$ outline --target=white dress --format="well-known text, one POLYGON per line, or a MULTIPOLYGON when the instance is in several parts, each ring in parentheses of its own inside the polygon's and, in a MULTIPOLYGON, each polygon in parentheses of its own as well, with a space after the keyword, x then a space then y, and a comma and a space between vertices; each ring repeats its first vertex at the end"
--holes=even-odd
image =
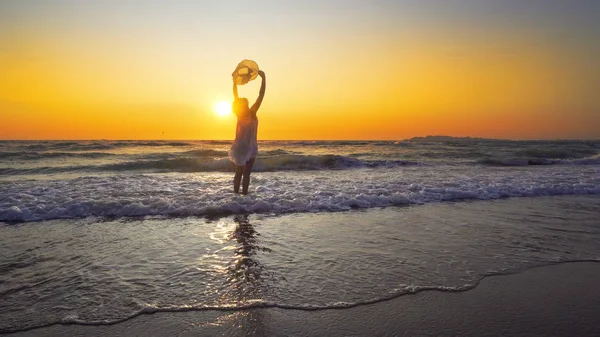
POLYGON ((229 156, 236 166, 244 166, 251 159, 256 157, 258 153, 257 137, 258 119, 247 116, 249 117, 238 118, 236 129, 236 137, 229 152, 229 156))

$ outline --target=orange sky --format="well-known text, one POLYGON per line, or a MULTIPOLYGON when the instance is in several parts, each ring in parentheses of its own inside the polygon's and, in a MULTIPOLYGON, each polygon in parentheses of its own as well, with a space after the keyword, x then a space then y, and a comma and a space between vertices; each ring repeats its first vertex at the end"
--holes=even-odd
MULTIPOLYGON (((561 8, 527 12, 527 8, 498 7, 484 0, 473 8, 473 1, 463 1, 463 14, 440 5, 421 5, 415 1, 374 1, 371 6, 364 2, 307 2, 295 8, 266 0, 240 12, 241 2, 152 1, 141 5, 127 1, 121 3, 56 1, 51 6, 41 0, 0 2, 0 139, 231 139, 234 135, 235 117, 219 117, 212 108, 217 101, 231 101, 231 70, 244 58, 254 59, 267 74, 267 94, 260 112, 259 139, 400 139, 431 134, 519 139, 578 138, 600 138, 600 101, 594 91, 600 85, 598 40, 600 28, 593 31, 590 9, 581 8, 565 17, 561 8)), ((255 99, 259 80, 240 88, 240 94, 255 99)))

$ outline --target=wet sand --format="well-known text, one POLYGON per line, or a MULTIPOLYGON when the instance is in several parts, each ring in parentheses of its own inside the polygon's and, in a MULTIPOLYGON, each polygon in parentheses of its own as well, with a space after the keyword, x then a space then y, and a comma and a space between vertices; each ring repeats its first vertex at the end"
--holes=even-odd
POLYGON ((143 315, 119 324, 102 326, 59 325, 11 334, 10 336, 243 336, 496 336, 500 335, 541 336, 600 336, 600 262, 575 262, 535 268, 516 274, 485 277, 476 288, 462 292, 427 291, 378 303, 346 309, 330 309, 311 311, 268 308, 234 311, 197 311, 143 315))

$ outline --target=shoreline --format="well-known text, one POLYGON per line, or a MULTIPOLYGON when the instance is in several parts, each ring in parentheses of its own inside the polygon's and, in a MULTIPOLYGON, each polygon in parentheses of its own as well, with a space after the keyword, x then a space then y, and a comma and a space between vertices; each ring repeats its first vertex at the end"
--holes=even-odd
MULTIPOLYGON (((255 212, 251 211, 238 213, 234 212, 213 213, 209 213, 201 215, 154 215, 150 214, 142 215, 126 215, 112 216, 90 215, 83 217, 73 217, 27 220, 0 220, 0 226, 23 225, 33 225, 46 222, 75 221, 85 221, 90 219, 99 220, 100 222, 121 219, 129 221, 159 220, 186 219, 190 218, 202 220, 213 221, 239 216, 253 216, 278 218, 297 215, 344 214, 352 212, 366 212, 384 209, 403 209, 416 207, 420 207, 426 205, 442 205, 482 203, 492 203, 503 202, 509 200, 536 200, 543 199, 572 197, 579 198, 591 198, 600 200, 600 194, 566 194, 544 195, 530 195, 503 197, 492 199, 483 199, 469 198, 433 201, 425 203, 416 203, 394 204, 382 206, 372 206, 368 207, 352 206, 348 209, 332 210, 323 209, 311 211, 293 211, 277 213, 271 211, 261 212, 255 212)), ((236 195, 232 192, 228 192, 227 195, 241 198, 252 197, 258 194, 256 192, 245 195, 236 195)), ((573 262, 583 261, 585 262, 588 260, 578 260, 573 262)))
POLYGON ((380 300, 374 303, 357 305, 346 308, 325 308, 318 310, 306 310, 289 308, 263 307, 235 310, 193 310, 178 312, 162 312, 143 314, 119 323, 108 325, 57 324, 18 332, 3 334, 9 336, 102 336, 106 335, 121 336, 139 335, 152 336, 224 335, 311 336, 325 335, 354 336, 439 335, 450 336, 515 335, 549 336, 554 335, 591 335, 600 333, 600 292, 596 291, 600 284, 600 261, 588 260, 584 261, 564 262, 530 268, 516 273, 484 276, 473 288, 460 291, 448 291, 428 289, 380 300))

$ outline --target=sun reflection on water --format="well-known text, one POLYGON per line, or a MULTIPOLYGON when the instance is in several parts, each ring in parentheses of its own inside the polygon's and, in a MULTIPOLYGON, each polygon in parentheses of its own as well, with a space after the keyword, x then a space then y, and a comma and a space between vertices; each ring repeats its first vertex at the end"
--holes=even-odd
MULTIPOLYGON (((216 248, 209 250, 205 254, 198 258, 200 265, 204 268, 209 269, 212 273, 222 275, 219 279, 223 283, 209 285, 218 295, 218 305, 223 308, 235 308, 251 306, 255 304, 264 303, 264 291, 267 286, 263 279, 265 275, 269 275, 265 267, 256 256, 258 252, 270 253, 271 249, 261 246, 258 238, 260 235, 250 222, 247 215, 239 215, 232 218, 219 220, 216 224, 214 230, 208 234, 209 238, 217 244, 216 248)), ((246 309, 221 315, 212 322, 203 323, 202 325, 231 325, 249 332, 258 332, 263 330, 264 326, 263 311, 254 309, 246 309)))
POLYGON ((260 246, 258 237, 261 236, 250 222, 247 215, 239 215, 232 218, 220 219, 215 225, 213 231, 207 235, 216 244, 210 248, 207 248, 205 253, 198 257, 198 268, 219 276, 214 283, 206 286, 218 293, 218 302, 220 306, 232 306, 247 305, 253 302, 261 302, 263 298, 263 290, 265 286, 263 279, 264 275, 268 275, 264 266, 257 257, 257 252, 272 252, 269 248, 260 246))

